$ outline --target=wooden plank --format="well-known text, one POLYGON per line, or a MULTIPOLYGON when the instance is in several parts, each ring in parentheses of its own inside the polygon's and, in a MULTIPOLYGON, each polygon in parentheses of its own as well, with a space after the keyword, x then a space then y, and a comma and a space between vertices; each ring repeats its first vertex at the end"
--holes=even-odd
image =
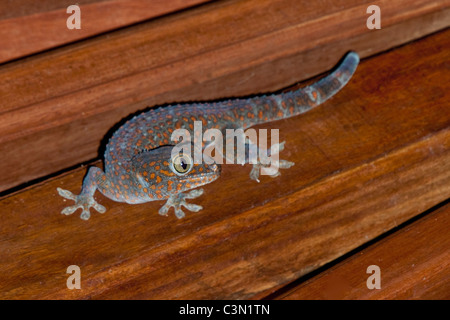
POLYGON ((302 116, 273 123, 264 128, 277 128, 288 149, 282 152, 284 158, 297 164, 276 179, 265 178, 259 184, 249 180, 249 167, 225 165, 220 180, 205 187, 205 195, 194 201, 206 208, 179 221, 171 214, 167 219, 156 214, 163 202, 154 202, 135 206, 117 203, 97 194, 97 200, 109 209, 105 215, 96 214, 87 223, 75 215, 67 217, 58 213, 69 203, 57 195, 56 188, 61 187, 77 192, 86 170, 81 168, 0 199, 0 298, 191 298, 239 299, 264 297, 269 292, 329 262, 450 197, 450 117, 448 111, 449 94, 448 49, 450 43, 449 30, 362 62, 351 82, 338 95, 322 106, 302 116), (82 273, 82 290, 68 290, 66 286, 68 265, 79 265, 82 273))
POLYGON ((449 1, 406 0, 398 1, 381 0, 374 3, 383 7, 383 29, 375 31, 368 30, 365 23, 367 2, 359 0, 340 0, 323 7, 321 2, 290 0, 275 1, 263 0, 232 1, 217 2, 146 23, 0 67, 0 152, 3 156, 0 172, 0 191, 8 189, 98 157, 98 149, 107 132, 124 117, 145 107, 180 101, 205 100, 277 90, 330 69, 351 48, 365 57, 445 27, 450 19, 449 1))
POLYGON ((24 0, 19 3, 15 0, 13 6, 8 2, 0 2, 0 63, 2 63, 90 37, 109 31, 147 20, 204 3, 211 0, 118 0, 100 1, 86 0, 77 2, 81 11, 81 29, 73 30, 67 28, 66 22, 70 14, 66 13, 67 6, 74 5, 73 1, 67 0, 37 2, 28 0, 24 0))
POLYGON ((422 299, 450 299, 450 237, 448 231, 450 223, 450 205, 448 204, 443 207, 434 211, 423 218, 365 249, 319 275, 292 288, 288 291, 279 295, 276 299, 422 299), (368 290, 366 283, 367 279, 370 275, 366 273, 369 265, 376 265, 380 268, 381 282, 381 289, 368 290))
MULTIPOLYGON (((0 20, 4 20, 19 17, 32 15, 64 8, 67 8, 70 4, 74 4, 66 0, 42 0, 38 1, 28 0, 16 0, 14 1, 3 1, 0 5, 0 20)), ((106 1, 108 0, 82 0, 75 2, 80 5, 84 5, 97 2, 106 1)))

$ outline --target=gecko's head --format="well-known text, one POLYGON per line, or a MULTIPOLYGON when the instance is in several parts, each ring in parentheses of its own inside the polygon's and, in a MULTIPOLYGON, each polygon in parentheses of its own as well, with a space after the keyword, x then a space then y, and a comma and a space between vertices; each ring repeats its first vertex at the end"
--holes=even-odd
POLYGON ((189 190, 211 182, 219 178, 221 166, 211 162, 208 163, 204 161, 195 164, 193 156, 190 152, 179 152, 172 149, 169 164, 170 171, 174 174, 172 177, 174 182, 181 184, 183 191, 189 190))
POLYGON ((200 163, 194 163, 193 155, 189 152, 174 152, 174 146, 163 146, 156 149, 143 152, 133 158, 133 165, 137 178, 141 185, 147 189, 149 193, 161 199, 173 194, 175 194, 202 186, 216 180, 220 175, 220 165, 203 161, 200 163))

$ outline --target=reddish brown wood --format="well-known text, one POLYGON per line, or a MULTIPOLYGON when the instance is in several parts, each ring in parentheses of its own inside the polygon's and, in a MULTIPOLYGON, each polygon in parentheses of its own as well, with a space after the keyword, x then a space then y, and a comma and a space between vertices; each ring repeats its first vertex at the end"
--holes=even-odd
POLYGON ((173 215, 165 218, 156 214, 163 202, 135 205, 119 204, 97 194, 97 200, 109 209, 104 215, 96 214, 86 223, 76 215, 67 217, 58 213, 69 203, 57 195, 56 187, 79 191, 86 168, 81 168, 0 199, 0 298, 217 298, 258 298, 343 255, 448 198, 450 194, 450 120, 448 111, 449 89, 448 55, 450 43, 448 30, 409 45, 363 61, 351 82, 339 94, 322 106, 302 116, 274 123, 264 128, 278 128, 287 148, 283 153, 284 158, 296 162, 295 166, 276 179, 266 177, 258 184, 248 178, 249 167, 225 166, 221 179, 205 187, 205 195, 195 201, 206 209, 178 221, 173 215), (73 291, 66 289, 67 267, 73 264, 80 266, 82 271, 82 290, 73 291))
MULTIPOLYGON (((69 0, 41 0, 37 1, 29 0, 15 0, 11 1, 3 1, 0 5, 1 10, 0 13, 0 20, 4 20, 19 17, 32 15, 55 10, 65 8, 74 3, 69 0)), ((84 6, 84 5, 109 0, 77 0, 75 3, 77 3, 84 6)))
POLYGON ((106 133, 125 116, 145 107, 179 101, 204 100, 252 94, 280 89, 329 69, 350 49, 358 51, 363 57, 405 42, 447 26, 450 19, 449 1, 408 0, 396 1, 384 0, 376 2, 383 7, 383 29, 376 31, 367 30, 365 22, 367 3, 359 0, 344 0, 334 1, 324 7, 321 2, 290 0, 277 1, 261 0, 220 1, 146 23, 9 64, 0 67, 0 153, 3 157, 0 169, 0 190, 4 190, 32 180, 98 157, 98 148, 106 133))
POLYGON ((119 0, 99 1, 88 0, 76 2, 81 8, 81 30, 69 30, 66 26, 66 22, 69 16, 66 12, 67 6, 76 4, 72 1, 39 1, 39 6, 36 7, 36 1, 25 0, 18 3, 14 0, 14 7, 7 3, 0 3, 0 29, 0 63, 2 63, 56 47, 97 35, 109 31, 147 20, 206 2, 211 0, 119 0))
POLYGON ((450 299, 450 237, 448 233, 448 228, 450 224, 450 204, 435 211, 423 218, 365 249, 328 270, 280 295, 277 299, 450 299), (366 273, 369 265, 377 265, 381 272, 381 289, 369 290, 366 284, 367 278, 371 275, 366 273))

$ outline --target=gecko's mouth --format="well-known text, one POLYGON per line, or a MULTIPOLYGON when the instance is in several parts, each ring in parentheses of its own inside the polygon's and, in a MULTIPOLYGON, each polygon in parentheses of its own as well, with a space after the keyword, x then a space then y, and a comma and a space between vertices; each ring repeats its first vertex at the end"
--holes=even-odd
POLYGON ((180 177, 180 181, 188 183, 190 182, 197 185, 202 185, 216 180, 220 175, 221 170, 221 166, 215 164, 213 165, 212 165, 208 168, 210 171, 202 173, 197 173, 193 176, 190 176, 180 177))

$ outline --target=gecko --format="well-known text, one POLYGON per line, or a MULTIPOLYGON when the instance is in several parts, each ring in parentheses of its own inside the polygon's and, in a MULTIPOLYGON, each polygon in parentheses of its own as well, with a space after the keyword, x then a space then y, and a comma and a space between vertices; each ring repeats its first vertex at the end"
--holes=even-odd
MULTIPOLYGON (((78 196, 67 190, 57 188, 59 195, 76 203, 61 210, 62 214, 69 215, 81 208, 81 219, 89 220, 91 207, 101 214, 107 210, 93 198, 97 189, 105 196, 115 201, 136 204, 159 200, 167 200, 159 211, 160 215, 167 216, 170 209, 174 208, 175 216, 182 219, 185 215, 183 207, 192 212, 199 212, 203 207, 186 201, 203 195, 203 189, 198 187, 211 183, 220 177, 221 165, 216 163, 194 163, 187 154, 173 156, 171 151, 175 144, 169 139, 175 129, 185 129, 192 133, 195 121, 201 121, 205 129, 212 128, 223 130, 230 128, 246 129, 255 125, 293 117, 306 112, 328 100, 346 85, 354 73, 359 62, 358 53, 350 51, 334 71, 313 84, 294 91, 212 102, 179 104, 150 109, 133 117, 115 131, 107 143, 104 154, 104 173, 99 167, 90 167, 83 181, 81 192, 78 196)), ((257 182, 261 163, 254 163, 249 177, 257 182)), ((282 170, 291 167, 295 163, 280 159, 278 165, 282 170)), ((278 152, 283 149, 285 143, 281 143, 278 152)))

